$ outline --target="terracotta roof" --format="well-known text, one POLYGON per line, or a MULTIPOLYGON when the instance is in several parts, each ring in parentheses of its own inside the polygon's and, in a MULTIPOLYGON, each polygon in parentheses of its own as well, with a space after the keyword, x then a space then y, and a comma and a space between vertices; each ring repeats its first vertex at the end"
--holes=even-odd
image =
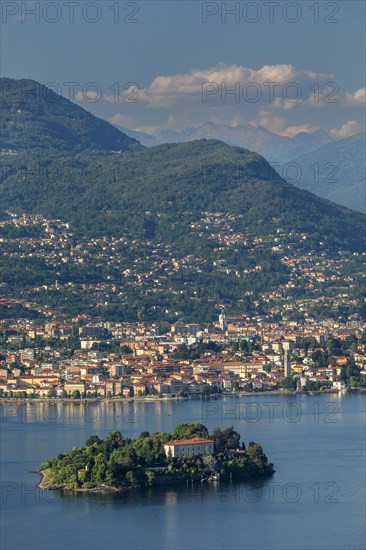
POLYGON ((214 443, 214 441, 212 440, 200 438, 191 438, 193 439, 178 440, 174 440, 166 443, 165 445, 170 445, 174 446, 183 445, 189 445, 207 443, 214 443))

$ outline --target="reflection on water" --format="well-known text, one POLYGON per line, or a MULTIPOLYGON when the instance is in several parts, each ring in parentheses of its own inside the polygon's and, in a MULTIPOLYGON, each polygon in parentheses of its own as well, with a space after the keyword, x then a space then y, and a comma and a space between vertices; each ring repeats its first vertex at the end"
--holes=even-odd
POLYGON ((137 506, 150 506, 173 505, 183 502, 207 503, 211 501, 217 501, 224 504, 228 501, 253 503, 270 496, 273 492, 271 478, 246 481, 210 482, 189 482, 173 486, 158 486, 140 489, 135 489, 119 492, 76 492, 68 490, 56 490, 48 492, 50 502, 54 500, 62 499, 64 503, 70 500, 79 505, 107 506, 123 508, 137 506))
POLYGON ((10 400, 1 400, 0 405, 0 419, 2 423, 13 418, 18 422, 31 423, 51 423, 73 424, 81 422, 91 426, 103 427, 106 423, 111 426, 123 426, 132 427, 146 421, 147 415, 154 424, 154 431, 165 431, 168 423, 174 425, 178 415, 184 414, 188 409, 190 419, 210 423, 215 420, 217 424, 226 421, 256 423, 265 420, 272 422, 280 419, 293 423, 298 422, 304 416, 313 416, 314 421, 328 418, 328 422, 335 421, 340 402, 358 397, 362 399, 365 395, 351 395, 347 393, 336 393, 312 396, 268 395, 264 393, 239 398, 229 397, 212 400, 165 400, 143 401, 124 400, 68 401, 10 400))
POLYGON ((1 548, 15 550, 60 550, 66 548, 82 550, 145 550, 196 549, 211 550, 238 548, 252 550, 364 550, 365 537, 365 395, 333 395, 285 396, 263 395, 211 401, 107 401, 93 403, 24 401, 0 403, 0 420, 2 511, 0 518, 1 548), (251 441, 260 442, 276 470, 272 477, 248 482, 188 484, 128 491, 124 493, 81 493, 34 490, 40 478, 31 472, 45 459, 83 444, 93 432, 103 438, 108 431, 118 430, 128 437, 136 437, 143 431, 166 431, 172 433, 177 422, 202 422, 210 429, 234 425, 247 445, 251 441))

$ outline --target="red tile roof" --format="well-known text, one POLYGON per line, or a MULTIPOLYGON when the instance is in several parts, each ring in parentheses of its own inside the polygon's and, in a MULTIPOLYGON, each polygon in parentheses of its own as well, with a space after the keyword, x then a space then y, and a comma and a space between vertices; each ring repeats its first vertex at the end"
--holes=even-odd
POLYGON ((166 445, 170 445, 174 446, 181 445, 189 445, 207 443, 214 443, 214 441, 212 440, 200 438, 191 438, 193 439, 179 440, 174 440, 166 443, 166 445))

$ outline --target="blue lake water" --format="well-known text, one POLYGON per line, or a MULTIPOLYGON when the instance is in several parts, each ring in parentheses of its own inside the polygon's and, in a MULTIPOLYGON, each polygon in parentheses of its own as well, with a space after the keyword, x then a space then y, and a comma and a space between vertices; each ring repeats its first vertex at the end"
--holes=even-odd
POLYGON ((127 550, 154 549, 158 550, 215 549, 282 550, 362 550, 366 547, 365 512, 365 449, 366 443, 365 420, 365 394, 348 395, 276 396, 251 396, 213 401, 173 401, 83 404, 0 403, 1 473, 1 489, 0 550, 127 550), (170 488, 158 488, 121 495, 65 494, 58 491, 44 492, 36 487, 40 476, 30 473, 44 459, 83 444, 88 436, 95 433, 102 437, 109 431, 118 430, 132 438, 144 431, 172 431, 178 422, 202 422, 210 429, 234 425, 246 443, 258 441, 277 470, 273 476, 259 482, 220 485, 208 484, 170 488))

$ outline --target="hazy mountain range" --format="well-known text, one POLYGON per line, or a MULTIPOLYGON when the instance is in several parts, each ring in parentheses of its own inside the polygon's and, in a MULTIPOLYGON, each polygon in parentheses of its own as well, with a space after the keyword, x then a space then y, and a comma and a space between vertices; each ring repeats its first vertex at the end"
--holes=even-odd
POLYGON ((171 130, 162 130, 157 135, 153 135, 122 128, 121 131, 137 140, 142 144, 148 147, 165 143, 184 142, 200 139, 218 139, 230 145, 237 146, 256 151, 263 156, 270 162, 285 163, 299 156, 313 151, 324 145, 333 141, 326 131, 320 129, 313 133, 300 132, 292 138, 279 135, 261 126, 255 127, 249 124, 236 127, 208 122, 201 126, 194 128, 187 128, 181 131, 171 130))
POLYGON ((357 135, 325 145, 315 151, 295 159, 299 169, 299 177, 295 183, 299 187, 306 189, 318 195, 355 210, 366 213, 366 134, 362 133, 357 135))

